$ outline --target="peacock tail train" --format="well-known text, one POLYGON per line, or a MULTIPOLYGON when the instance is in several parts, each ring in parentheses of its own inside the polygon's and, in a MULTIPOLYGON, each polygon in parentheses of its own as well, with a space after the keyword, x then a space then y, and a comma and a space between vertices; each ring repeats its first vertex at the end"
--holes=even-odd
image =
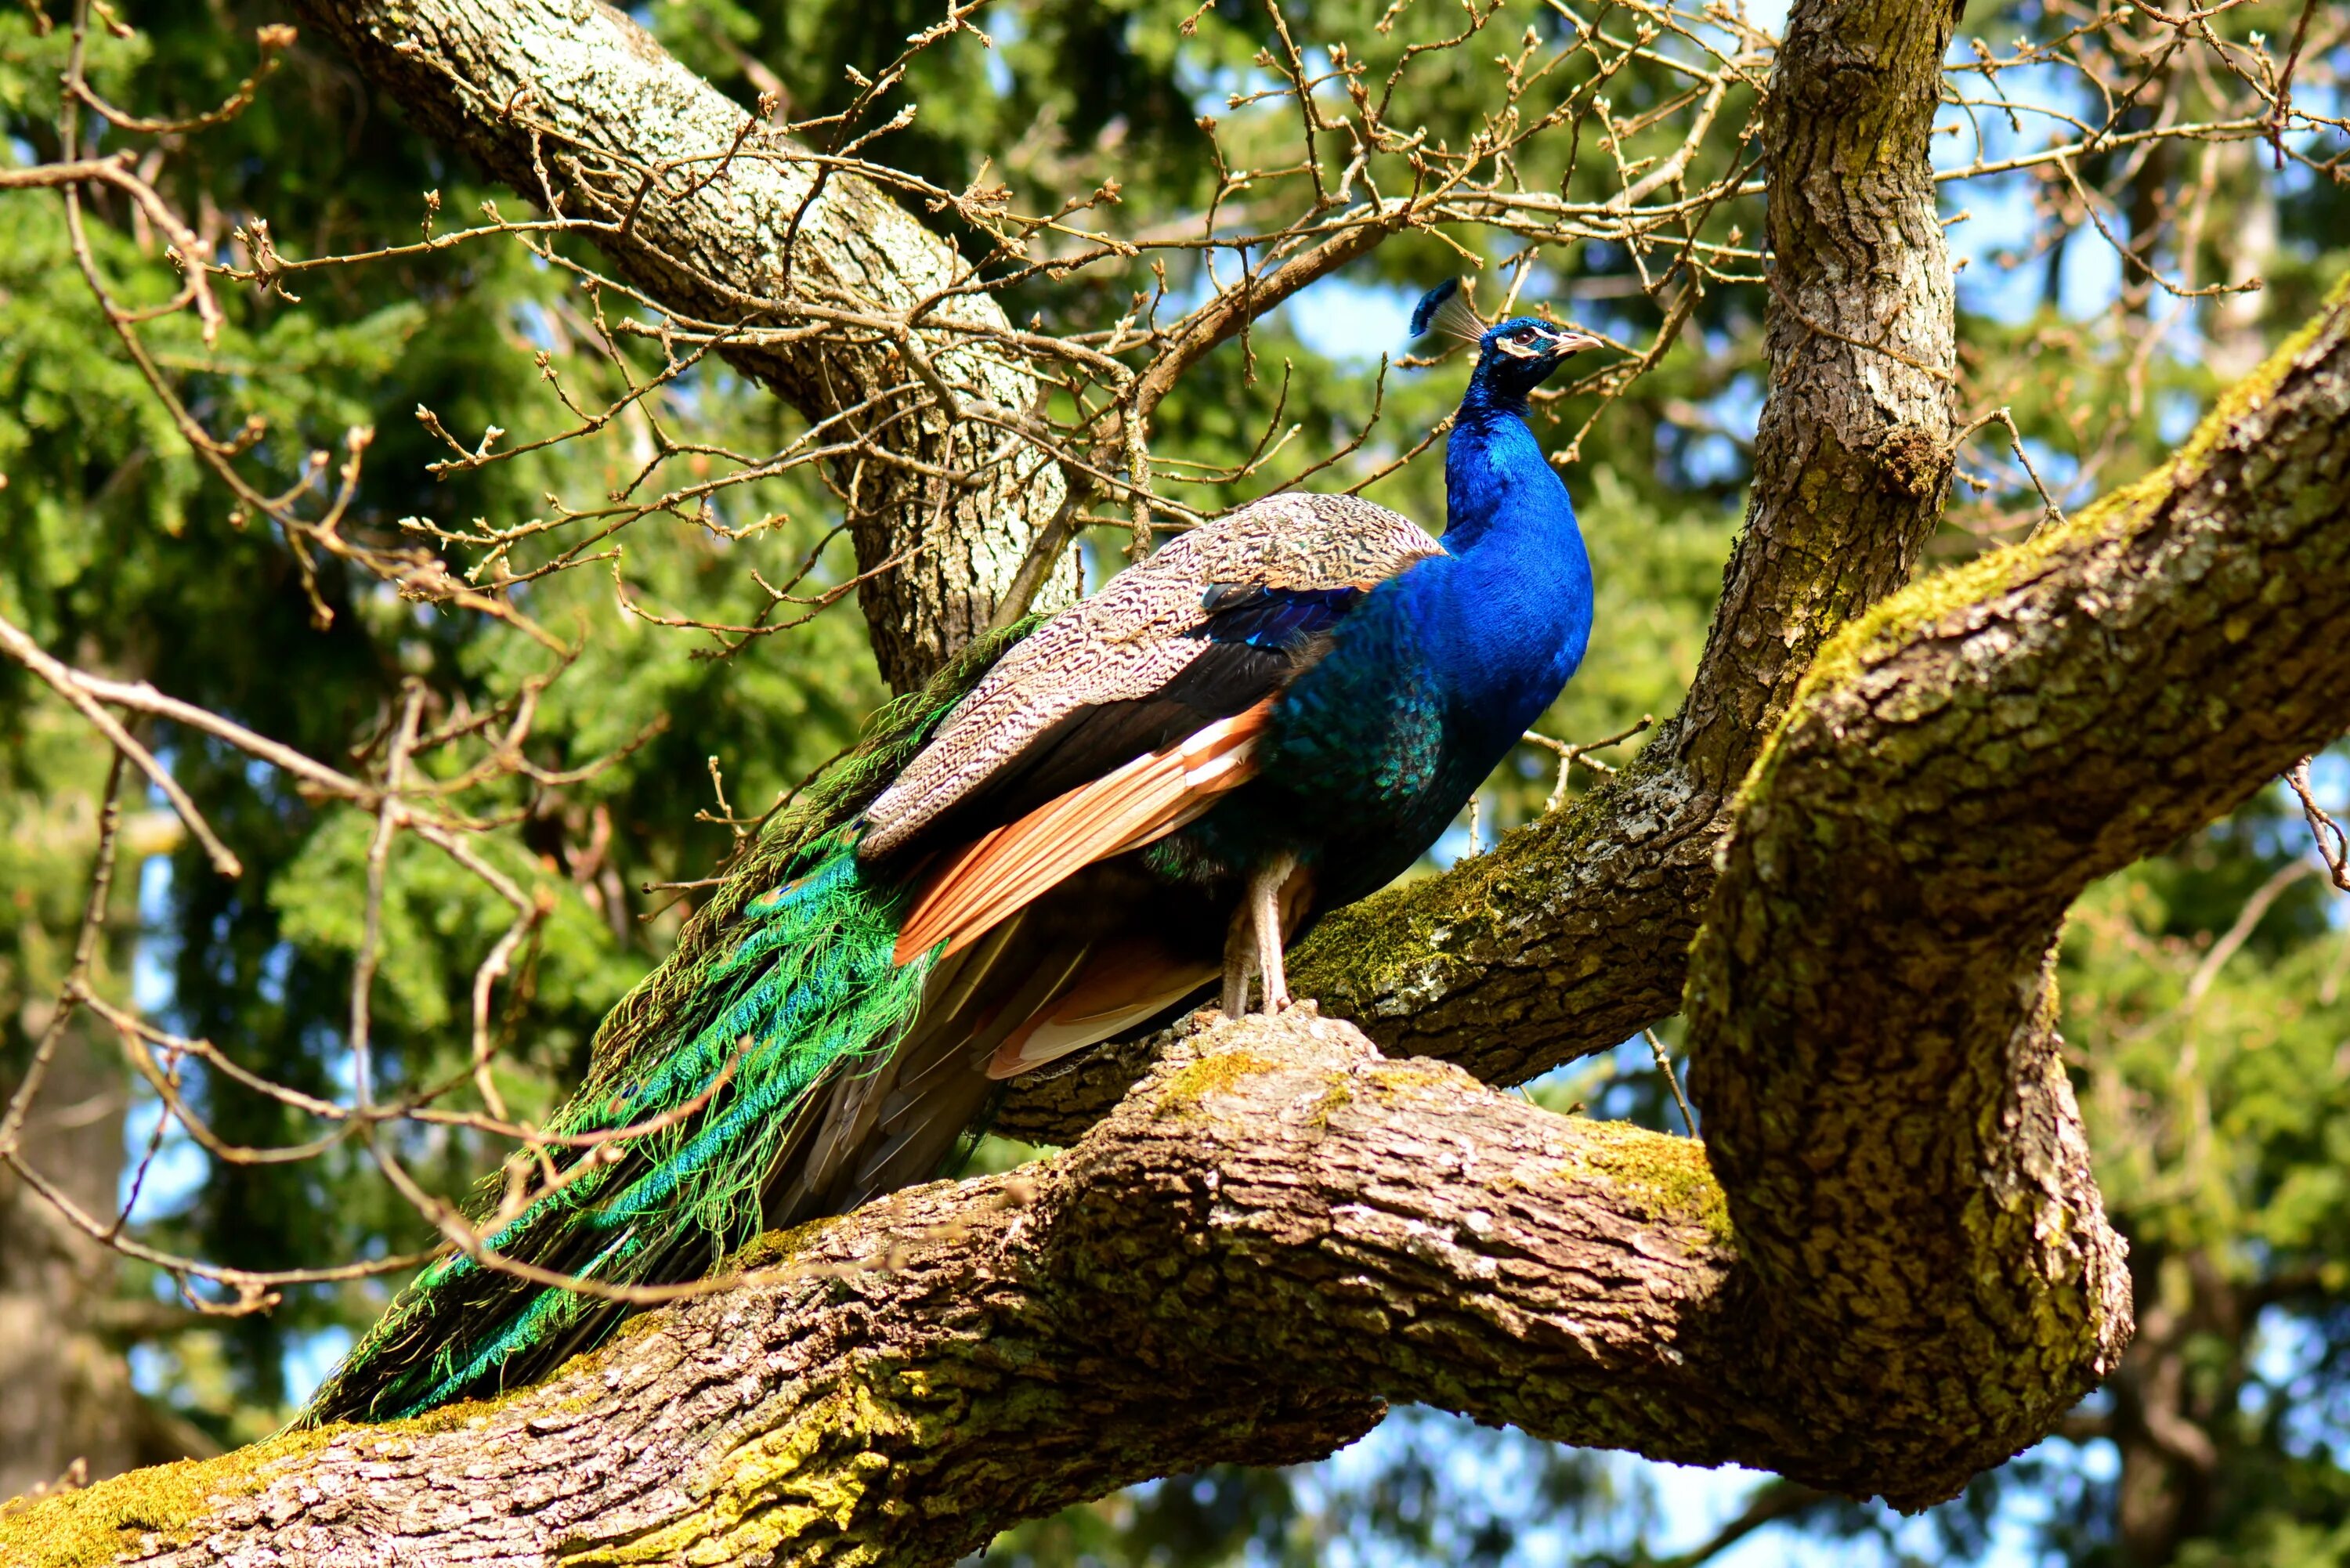
MULTIPOLYGON (((484 1238, 494 1253, 535 1272, 620 1287, 693 1280, 758 1237, 764 1190, 803 1127, 790 1113, 827 1074, 884 1053, 919 1010, 931 960, 892 961, 908 892, 857 857, 858 818, 1000 654, 1035 626, 1034 618, 978 641, 923 689, 877 712, 859 744, 770 828, 681 935, 677 950, 620 1002, 599 1028, 588 1078, 546 1128, 554 1137, 577 1140, 635 1127, 616 1139, 550 1148, 567 1179, 484 1238)), ((625 1314, 626 1304, 452 1252, 425 1268, 320 1388, 296 1424, 402 1418, 460 1397, 526 1383, 601 1340, 625 1314)), ((480 1210, 494 1211, 498 1185, 485 1183, 480 1210)))

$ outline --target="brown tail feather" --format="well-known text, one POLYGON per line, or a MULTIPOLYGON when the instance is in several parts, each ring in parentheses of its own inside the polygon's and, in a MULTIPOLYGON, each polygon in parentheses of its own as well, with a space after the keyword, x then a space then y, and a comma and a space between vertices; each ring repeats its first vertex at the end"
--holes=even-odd
POLYGON ((990 1079, 1004 1079, 1027 1072, 1140 1023, 1213 981, 1220 968, 1213 961, 1186 960, 1155 939, 1146 936, 1118 940, 1095 951, 1071 982, 1010 1032, 990 1057, 986 1071, 990 1079))

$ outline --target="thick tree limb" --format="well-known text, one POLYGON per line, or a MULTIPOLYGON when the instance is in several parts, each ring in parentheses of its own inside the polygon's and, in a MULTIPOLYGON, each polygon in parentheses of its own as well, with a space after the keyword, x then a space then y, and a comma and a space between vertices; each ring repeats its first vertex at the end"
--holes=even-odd
POLYGON ((2087 1253, 2079 1282, 2056 1264, 2095 1210, 2057 1039, 2053 948, 2066 908, 2089 881, 2178 841, 2345 731, 2350 675, 2350 288, 2227 400, 2166 469, 2109 497, 2071 526, 1897 596, 1825 650, 1748 784, 1690 971, 1693 1078, 1713 1156, 1773 1317, 1805 1409, 1896 1413, 1913 1444, 1939 1446, 1951 1426, 1995 1420, 2059 1361, 2108 1354, 2126 1282, 2114 1251, 2087 1253), (2009 1350, 1966 1384, 1919 1381, 1953 1331, 2004 1341, 2009 1350), (1983 1270, 1969 1231, 2031 1238, 2004 1272, 1983 1270), (1871 1266, 1856 1269, 1853 1237, 1895 1239, 1871 1266), (2044 1246, 2043 1266, 2012 1267, 2044 1246))
MULTIPOLYGON (((637 1334, 539 1389, 392 1428, 339 1428, 182 1473, 200 1494, 244 1490, 173 1520, 141 1511, 131 1477, 46 1508, 56 1548, 121 1529, 122 1561, 180 1564, 333 1561, 948 1563, 1011 1521, 1164 1469, 1221 1459, 1268 1461, 1324 1453, 1375 1423, 1384 1397, 1426 1398, 1569 1440, 1608 1442, 1699 1463, 1740 1459, 1843 1476, 1877 1434, 1797 1428, 1750 1374, 1751 1290, 1696 1142, 1547 1114, 1445 1064, 1388 1061, 1349 1026, 1304 1015, 1228 1025, 1189 1044, 1076 1149, 1041 1174, 918 1189, 780 1244, 784 1256, 734 1295, 649 1316, 637 1334)), ((1907 1482, 1946 1492, 1967 1473, 1947 1463, 1907 1482)))
POLYGON ((2122 1246, 2105 1223, 2056 1045, 2045 955, 2066 901, 2089 879, 2224 811, 2340 728, 2350 670, 2350 288, 2159 472, 2043 538, 1899 594, 1825 649, 1742 796, 1692 974, 1695 1075, 1709 1145, 1545 1114, 1444 1064, 1388 1060, 1336 1021, 1246 1021, 1185 1042, 1065 1157, 1015 1176, 927 1187, 776 1241, 742 1289, 663 1312, 541 1388, 389 1428, 335 1428, 195 1467, 129 1476, 0 1521, 0 1547, 28 1561, 248 1562, 947 1562, 1006 1523, 1132 1479, 1217 1459, 1298 1459, 1346 1441, 1392 1399, 1421 1400, 1553 1438, 1701 1463, 1738 1459, 1823 1489, 1922 1505, 2046 1432, 2115 1361, 2129 1332, 2122 1246))
MULTIPOLYGON (((609 226, 593 236, 628 282, 684 317, 729 326, 808 327, 810 308, 901 323, 968 271, 954 251, 864 178, 835 171, 819 184, 816 164, 783 156, 796 150, 667 55, 633 22, 599 0, 294 0, 304 21, 329 36, 425 130, 543 206, 609 226)), ((858 410, 846 422, 875 452, 837 464, 833 478, 847 506, 861 571, 899 561, 858 590, 881 671, 896 689, 908 689, 987 625, 1035 535, 1055 515, 1065 490, 1058 467, 985 422, 951 418, 949 400, 958 396, 1026 413, 1038 398, 1035 377, 1000 349, 937 324, 956 321, 1001 333, 1010 327, 994 298, 979 293, 934 303, 902 342, 883 329, 827 327, 798 340, 728 348, 727 358, 815 421, 858 410)), ((1065 566, 1043 602, 1075 593, 1074 570, 1065 566)))

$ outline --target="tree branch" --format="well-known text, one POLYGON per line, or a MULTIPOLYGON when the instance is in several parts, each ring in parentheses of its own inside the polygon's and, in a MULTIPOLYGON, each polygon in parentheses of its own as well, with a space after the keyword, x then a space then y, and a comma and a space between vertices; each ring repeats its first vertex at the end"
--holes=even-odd
MULTIPOLYGON (((305 21, 327 35, 422 129, 540 205, 599 225, 589 234, 629 283, 684 318, 729 326, 807 327, 811 309, 906 324, 902 331, 831 329, 725 348, 725 358, 815 421, 874 405, 845 421, 852 436, 907 462, 844 460, 833 478, 847 507, 861 572, 910 556, 858 589, 883 676, 905 691, 986 627, 1035 535, 1057 513, 1065 486, 1057 466, 983 422, 953 418, 956 394, 1024 412, 1036 400, 1037 379, 1024 365, 969 332, 1008 332, 1001 306, 985 293, 933 298, 965 279, 967 264, 879 189, 856 173, 829 171, 675 61, 626 16, 595 0, 295 0, 305 21)), ((1075 593, 1074 569, 1065 566, 1040 603, 1075 593)))
MULTIPOLYGON (((639 1332, 527 1393, 390 1427, 331 1428, 180 1472, 178 1514, 130 1478, 47 1504, 0 1533, 43 1522, 51 1550, 102 1546, 123 1561, 185 1565, 345 1556, 489 1562, 720 1561, 948 1563, 1013 1521, 1166 1469, 1219 1460, 1273 1462, 1326 1453, 1374 1424, 1386 1398, 1425 1398, 1550 1436, 1707 1463, 1740 1459, 1820 1469, 1837 1449, 1869 1452, 1874 1431, 1793 1430, 1752 1369, 1750 1287, 1696 1142, 1547 1114, 1445 1064, 1391 1062, 1348 1025, 1302 1015, 1228 1024, 1189 1043, 1076 1149, 1041 1172, 912 1189, 849 1218, 782 1238, 740 1292, 643 1317, 639 1332)), ((1965 1475, 1947 1467, 1911 1484, 1953 1488, 1965 1475)))
POLYGON ((1801 1344, 1803 1407, 1897 1413, 1911 1444, 1944 1448, 1948 1431, 1991 1427, 2054 1358, 2111 1364, 2127 1287, 2116 1247, 2084 1251, 2077 1282, 2053 1266, 1991 1272, 1957 1231, 2004 1230, 2054 1253, 2079 1248, 2085 1221, 2102 1231, 2057 1038, 2053 953, 2064 911, 2090 881, 2164 847, 2229 810, 2345 727, 2340 693, 2350 681, 2350 287, 2215 411, 2166 469, 2106 498, 2073 524, 1897 595, 1824 650, 1747 786, 1690 969, 1693 1082, 1746 1256, 1766 1282, 1780 1345, 1801 1344), (1915 1375, 1958 1324, 2008 1347, 1980 1379, 1924 1388, 1915 1375), (1869 1235, 1884 1239, 1873 1268, 1854 1268, 1869 1235), (1811 1096, 1810 1115, 1787 1115, 1789 1096, 1811 1096))

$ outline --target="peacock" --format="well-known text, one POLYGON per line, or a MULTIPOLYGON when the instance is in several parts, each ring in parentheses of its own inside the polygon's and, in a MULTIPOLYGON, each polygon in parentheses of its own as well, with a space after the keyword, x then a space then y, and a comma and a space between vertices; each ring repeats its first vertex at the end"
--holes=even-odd
POLYGON ((1566 682, 1586 653, 1594 608, 1591 570, 1568 494, 1527 424, 1530 394, 1596 337, 1523 315, 1488 327, 1454 281, 1419 301, 1412 333, 1443 330, 1477 347, 1446 452, 1447 527, 1439 542, 1400 514, 1351 494, 1276 493, 1192 528, 1069 608, 977 641, 926 687, 883 708, 855 751, 768 831, 681 935, 678 949, 604 1021, 584 1085, 556 1116, 559 1179, 486 1238, 504 1266, 454 1250, 425 1269, 314 1397, 302 1422, 394 1419, 534 1380, 610 1332, 628 1307, 563 1285, 566 1276, 629 1286, 698 1279, 765 1230, 839 1212, 942 1172, 1003 1084, 1220 992, 1225 1014, 1288 1007, 1284 948, 1325 912, 1378 890, 1422 855, 1566 682))

